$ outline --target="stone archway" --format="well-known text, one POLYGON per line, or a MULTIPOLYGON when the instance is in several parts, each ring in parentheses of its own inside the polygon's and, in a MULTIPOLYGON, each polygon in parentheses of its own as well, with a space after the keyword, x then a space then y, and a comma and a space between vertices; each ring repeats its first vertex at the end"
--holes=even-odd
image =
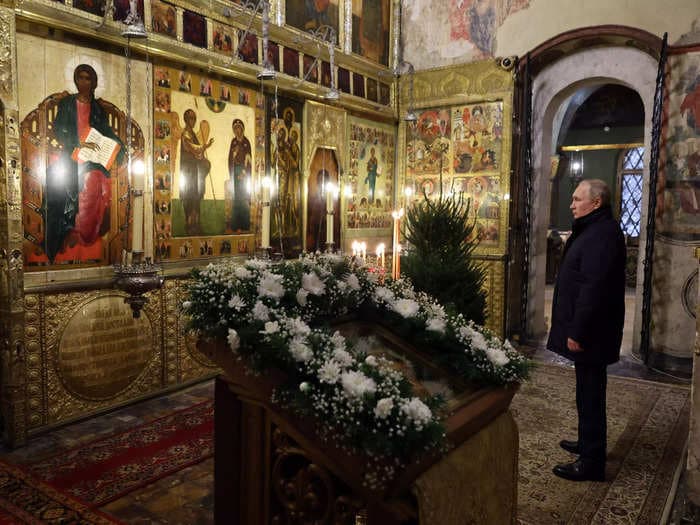
MULTIPOLYGON (((645 146, 644 179, 648 180, 649 153, 651 141, 651 120, 658 61, 654 56, 635 47, 613 45, 578 50, 562 57, 539 70, 533 80, 532 123, 533 197, 531 204, 532 214, 530 237, 530 265, 528 275, 528 320, 527 333, 534 337, 543 335, 545 330, 544 315, 544 301, 546 258, 546 238, 549 219, 550 187, 549 176, 549 158, 554 152, 566 102, 579 89, 608 83, 624 85, 638 93, 644 105, 644 142, 645 146)), ((641 322, 642 265, 638 266, 637 303, 633 347, 637 349, 641 322)), ((646 237, 646 213, 648 198, 645 184, 642 202, 643 215, 640 246, 644 245, 646 237)))

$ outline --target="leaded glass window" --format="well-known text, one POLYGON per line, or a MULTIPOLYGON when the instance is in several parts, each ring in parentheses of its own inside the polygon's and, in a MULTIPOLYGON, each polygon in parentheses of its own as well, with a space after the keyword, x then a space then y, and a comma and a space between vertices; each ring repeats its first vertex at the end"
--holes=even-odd
POLYGON ((630 148, 624 152, 621 165, 620 182, 620 224, 623 231, 628 237, 638 237, 640 233, 642 193, 643 185, 643 161, 644 147, 630 148))

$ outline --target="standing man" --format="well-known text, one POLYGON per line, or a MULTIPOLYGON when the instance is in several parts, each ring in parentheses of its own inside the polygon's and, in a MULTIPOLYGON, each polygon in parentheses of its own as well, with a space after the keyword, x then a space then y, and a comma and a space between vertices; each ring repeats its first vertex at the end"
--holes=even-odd
POLYGON ((624 237, 617 221, 613 218, 610 202, 610 191, 605 182, 595 179, 581 181, 573 194, 571 208, 574 218, 572 232, 565 246, 555 286, 552 310, 552 323, 547 348, 574 361, 576 377, 576 402, 578 414, 578 441, 561 440, 560 447, 579 456, 575 462, 554 466, 554 475, 573 481, 604 481, 606 456, 606 406, 607 366, 619 360, 624 320, 625 266, 626 256, 624 237))

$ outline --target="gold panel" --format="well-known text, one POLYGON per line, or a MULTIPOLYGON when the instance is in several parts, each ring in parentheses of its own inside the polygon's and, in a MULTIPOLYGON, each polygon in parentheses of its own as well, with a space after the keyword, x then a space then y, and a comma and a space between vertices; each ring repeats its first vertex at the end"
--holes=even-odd
POLYGON ((475 258, 480 261, 486 272, 486 278, 484 282, 484 288, 487 292, 486 301, 486 319, 485 326, 500 337, 504 337, 505 295, 505 274, 506 264, 504 260, 484 259, 477 257, 475 258))
MULTIPOLYGON (((146 348, 138 348, 147 358, 142 372, 127 386, 112 396, 101 399, 87 397, 85 392, 74 392, 66 386, 74 377, 66 377, 60 365, 60 352, 74 352, 82 342, 78 341, 73 345, 68 345, 68 340, 63 338, 67 329, 71 329, 72 318, 85 306, 95 301, 122 301, 125 295, 111 291, 93 291, 55 294, 27 294, 26 303, 27 319, 25 325, 27 376, 33 386, 28 389, 27 400, 31 415, 28 425, 30 429, 58 424, 134 400, 156 392, 162 389, 162 368, 161 335, 162 317, 160 313, 161 301, 159 292, 148 294, 149 300, 142 313, 142 317, 150 328, 151 335, 146 348)), ((135 344, 131 338, 124 345, 121 355, 128 359, 129 346, 135 344)), ((99 334, 100 330, 93 327, 92 332, 99 334)), ((111 392, 102 392, 105 396, 111 392)))
POLYGON ((76 310, 70 320, 65 324, 57 346, 56 365, 58 374, 67 389, 75 396, 90 399, 110 399, 133 383, 143 371, 152 354, 152 326, 146 317, 133 318, 131 307, 124 303, 122 295, 98 297, 83 304, 76 310))
POLYGON ((165 296, 165 318, 168 334, 164 342, 166 361, 166 384, 185 383, 218 372, 218 368, 200 353, 196 347, 196 339, 185 332, 186 319, 181 310, 181 305, 185 298, 187 291, 188 279, 172 279, 166 281, 163 289, 165 296))

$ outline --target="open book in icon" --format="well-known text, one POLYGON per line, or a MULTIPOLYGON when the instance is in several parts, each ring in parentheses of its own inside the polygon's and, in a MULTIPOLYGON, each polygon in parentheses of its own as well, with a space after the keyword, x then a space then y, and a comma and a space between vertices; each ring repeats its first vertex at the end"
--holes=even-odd
POLYGON ((94 150, 86 147, 80 148, 76 148, 72 154, 72 158, 77 161, 91 162, 102 165, 106 170, 110 170, 121 147, 119 143, 113 139, 105 136, 94 128, 90 128, 90 130, 83 142, 93 143, 97 144, 98 148, 94 150))

